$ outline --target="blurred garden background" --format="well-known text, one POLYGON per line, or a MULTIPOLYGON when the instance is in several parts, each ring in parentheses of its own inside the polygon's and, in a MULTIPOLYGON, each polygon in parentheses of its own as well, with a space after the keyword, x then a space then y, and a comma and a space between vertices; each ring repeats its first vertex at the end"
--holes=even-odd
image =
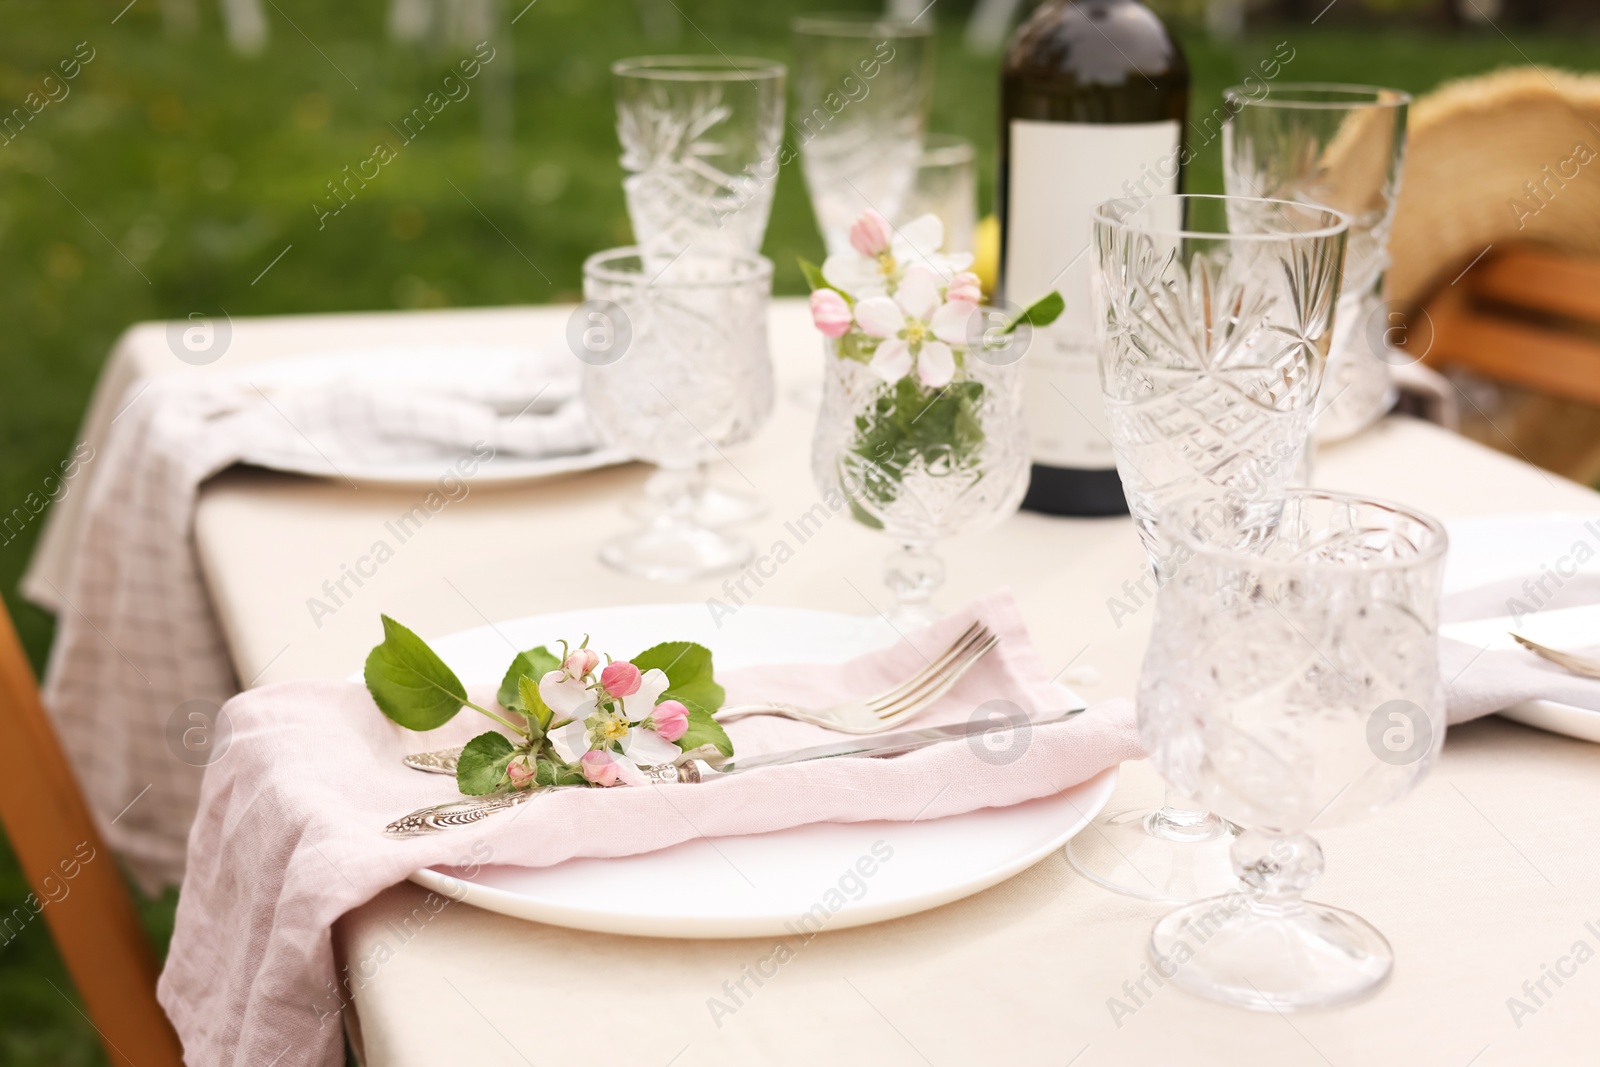
MULTIPOLYGON (((852 5, 739 0, 350 0, 335 4, 280 0, 230 5, 264 15, 264 25, 236 14, 231 39, 219 4, 185 0, 0 0, 0 318, 0 512, 38 492, 68 454, 94 378, 114 340, 132 322, 203 314, 231 316, 577 300, 584 256, 629 240, 613 124, 609 63, 637 53, 722 51, 787 59, 792 15, 852 5), (368 156, 459 60, 489 57, 465 98, 451 102, 338 213, 326 216, 330 183, 368 156), (77 77, 60 79, 63 61, 77 61, 77 77)), ((1226 87, 1285 42, 1294 50, 1292 78, 1388 84, 1421 93, 1448 79, 1531 62, 1578 70, 1600 69, 1600 31, 1577 0, 1342 0, 1248 4, 1157 3, 1181 35, 1194 73, 1193 112, 1210 113, 1226 87)), ((41 922, 0 934, 0 1064, 88 1064, 104 1059, 41 922)), ((966 43, 973 0, 936 0, 927 14, 941 26, 932 130, 965 135, 979 146, 982 210, 992 208, 999 55, 966 43)), ((782 293, 803 292, 795 257, 821 258, 821 246, 797 170, 782 175, 766 246, 782 293)), ((38 670, 52 636, 50 617, 17 599, 16 584, 38 533, 37 523, 0 533, 0 584, 38 670)), ((0 916, 23 904, 29 887, 0 843, 0 916)), ((1219 143, 1203 146, 1189 179, 1191 191, 1220 191, 1219 143)), ((148 929, 160 949, 170 934, 173 899, 145 903, 148 929)))

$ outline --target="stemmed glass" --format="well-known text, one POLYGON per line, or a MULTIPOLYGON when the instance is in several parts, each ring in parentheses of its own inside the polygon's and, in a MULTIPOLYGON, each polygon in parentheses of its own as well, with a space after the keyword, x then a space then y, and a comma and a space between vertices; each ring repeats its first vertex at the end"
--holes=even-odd
MULTIPOLYGON (((1292 203, 1248 198, 1166 195, 1108 201, 1095 209, 1093 235, 1098 264, 1093 286, 1102 391, 1111 440, 1129 509, 1158 586, 1169 579, 1174 549, 1161 527, 1160 510, 1178 498, 1209 489, 1248 511, 1269 511, 1298 469, 1332 337, 1347 220, 1335 211, 1292 203)), ((1225 892, 1237 885, 1227 854, 1237 828, 1169 790, 1160 809, 1109 811, 1067 845, 1068 860, 1085 876, 1114 891, 1149 899, 1188 901, 1225 892)))
POLYGON ((1447 538, 1440 522, 1405 507, 1330 493, 1294 490, 1265 511, 1203 496, 1178 502, 1161 519, 1166 536, 1183 557, 1158 593, 1154 632, 1142 671, 1138 701, 1139 729, 1153 762, 1170 784, 1250 828, 1232 844, 1232 863, 1246 891, 1181 907, 1155 925, 1149 949, 1161 973, 1194 992, 1241 1007, 1280 1011, 1340 1004, 1373 989, 1392 969, 1393 952, 1378 930, 1351 913, 1302 899, 1323 870, 1322 850, 1308 830, 1369 815, 1406 794, 1433 763, 1445 737, 1444 698, 1437 652, 1438 609, 1447 538))
POLYGON ((1278 198, 1331 208, 1351 216, 1338 323, 1329 359, 1327 377, 1314 422, 1315 437, 1326 442, 1346 437, 1369 425, 1392 407, 1397 395, 1388 367, 1399 358, 1382 341, 1391 323, 1381 314, 1382 284, 1389 261, 1387 243, 1402 174, 1409 95, 1398 90, 1368 86, 1286 82, 1253 91, 1242 85, 1224 91, 1230 117, 1223 127, 1224 176, 1228 194, 1278 198))
POLYGON ((600 559, 615 568, 653 580, 681 581, 740 568, 753 557, 753 545, 705 526, 699 519, 708 463, 753 434, 771 413, 774 375, 768 349, 767 315, 773 264, 756 254, 705 255, 688 249, 663 266, 637 248, 621 248, 592 255, 584 264, 584 313, 606 344, 573 344, 573 351, 584 361, 583 396, 592 419, 608 441, 639 459, 657 464, 662 477, 659 506, 640 529, 604 544, 600 559))
POLYGON ((649 253, 669 258, 690 247, 706 252, 759 253, 766 229, 780 166, 786 68, 780 63, 753 57, 689 56, 642 56, 618 61, 612 67, 616 85, 617 131, 623 149, 624 189, 636 242, 649 253))
POLYGON ((885 580, 895 598, 887 619, 900 630, 926 625, 939 617, 931 598, 943 580, 944 568, 931 546, 945 538, 990 527, 1017 511, 1028 482, 1029 455, 1022 409, 1022 359, 1032 335, 1026 325, 1008 338, 1000 334, 1008 318, 999 308, 976 308, 967 327, 970 343, 951 346, 956 366, 954 379, 937 388, 921 384, 914 372, 888 384, 867 361, 841 349, 841 340, 827 338, 823 405, 815 428, 812 469, 825 506, 835 511, 846 508, 859 523, 881 531, 897 544, 886 561, 885 580))
MULTIPOLYGON (((624 190, 635 239, 648 255, 664 263, 686 250, 754 255, 760 252, 781 167, 786 66, 760 58, 688 55, 631 57, 614 63, 618 137, 623 150, 624 190)), ((758 517, 766 508, 754 493, 708 484, 698 498, 696 521, 719 527, 758 517)), ((663 472, 652 478, 629 510, 644 519, 661 515, 677 493, 675 481, 663 472)))
POLYGON ((865 15, 838 14, 800 17, 793 21, 796 57, 793 127, 814 211, 830 255, 849 250, 848 228, 869 207, 892 221, 901 221, 920 161, 932 90, 934 43, 932 23, 865 15))

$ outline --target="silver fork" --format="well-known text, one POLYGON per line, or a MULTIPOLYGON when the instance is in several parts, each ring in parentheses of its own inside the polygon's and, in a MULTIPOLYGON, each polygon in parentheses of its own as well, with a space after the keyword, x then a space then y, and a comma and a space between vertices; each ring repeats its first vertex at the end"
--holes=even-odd
MULTIPOLYGON (((805 722, 848 734, 864 735, 886 732, 929 707, 950 690, 959 679, 999 643, 999 637, 980 622, 975 622, 949 646, 908 680, 870 698, 822 708, 808 708, 781 702, 769 702, 726 707, 714 715, 723 724, 758 715, 772 715, 805 722)), ((404 756, 405 765, 418 771, 455 775, 459 747, 404 756)))
POLYGON ((1541 657, 1562 667, 1570 672, 1591 678, 1600 678, 1600 660, 1551 648, 1516 634, 1512 632, 1513 639, 1523 647, 1541 657))

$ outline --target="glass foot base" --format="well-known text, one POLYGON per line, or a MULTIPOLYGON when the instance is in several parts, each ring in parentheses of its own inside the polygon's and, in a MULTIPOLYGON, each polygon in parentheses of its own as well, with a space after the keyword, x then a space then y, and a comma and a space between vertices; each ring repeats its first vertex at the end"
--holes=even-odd
POLYGON ((1242 888, 1229 854, 1237 829, 1225 820, 1213 815, 1188 830, 1187 836, 1158 836, 1151 827, 1160 825, 1161 809, 1129 809, 1102 814, 1070 840, 1064 850, 1068 862, 1083 876, 1106 889, 1137 898, 1167 903, 1186 903, 1235 892, 1242 888))
MULTIPOLYGON (((689 518, 697 525, 709 528, 721 528, 758 519, 767 513, 767 506, 762 498, 753 493, 708 486, 700 496, 689 518)), ((647 492, 625 505, 625 511, 633 517, 644 520, 654 520, 669 513, 669 507, 665 502, 651 495, 647 485, 647 492)))
POLYGON ((754 555, 753 546, 747 541, 728 537, 715 531, 694 526, 674 524, 656 524, 638 532, 623 535, 604 544, 598 554, 602 562, 622 572, 655 581, 680 582, 738 570, 750 562, 754 555))
POLYGON ((1385 938, 1373 926, 1350 912, 1297 899, 1278 905, 1266 904, 1240 892, 1229 896, 1193 903, 1168 915, 1155 925, 1150 942, 1151 958, 1160 976, 1200 996, 1244 1008, 1266 1011, 1286 1011, 1331 1006, 1354 1000, 1374 990, 1391 973, 1393 953, 1385 938))

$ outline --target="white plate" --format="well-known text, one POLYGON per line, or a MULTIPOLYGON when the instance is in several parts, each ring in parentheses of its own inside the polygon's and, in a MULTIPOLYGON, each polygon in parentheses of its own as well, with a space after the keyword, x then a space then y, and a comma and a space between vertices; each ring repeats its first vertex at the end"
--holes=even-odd
MULTIPOLYGON (((571 395, 578 385, 575 372, 551 388, 551 368, 571 358, 563 346, 521 346, 399 347, 316 352, 246 367, 239 374, 267 393, 378 381, 436 391, 482 402, 504 415, 515 415, 537 395, 536 412, 571 395)), ((601 447, 585 453, 545 458, 500 454, 481 464, 472 477, 473 485, 510 484, 624 463, 630 458, 616 449, 601 447)), ((341 465, 340 478, 363 484, 401 488, 424 488, 438 484, 443 465, 436 457, 426 460, 365 465, 348 460, 341 465)))
MULTIPOLYGON (((448 866, 420 870, 411 879, 425 887, 509 916, 598 932, 677 938, 735 938, 792 934, 795 927, 840 929, 912 914, 977 893, 1031 866, 1058 849, 1105 806, 1117 779, 1115 766, 1061 794, 1017 805, 926 821, 813 824, 765 834, 690 841, 656 852, 620 858, 572 860, 549 868, 485 867, 470 879, 457 877, 448 866)), ((881 619, 812 611, 748 606, 740 610, 736 623, 719 630, 702 605, 656 605, 551 614, 470 630, 429 642, 467 684, 498 682, 512 653, 505 639, 522 648, 587 631, 592 646, 627 655, 665 639, 698 640, 714 650, 718 670, 778 662, 841 662, 868 648, 892 643, 896 636, 881 619)))
MULTIPOLYGON (((1506 580, 1536 576, 1571 556, 1574 545, 1585 541, 1596 556, 1575 568, 1577 573, 1600 574, 1600 517, 1553 513, 1465 520, 1447 524, 1450 541, 1443 590, 1448 595, 1506 580)), ((1555 647, 1593 646, 1600 628, 1600 605, 1533 613, 1514 628, 1531 639, 1555 647)), ((1600 712, 1552 701, 1525 701, 1499 713, 1506 717, 1531 726, 1593 742, 1600 742, 1600 712)), ((1514 627, 1509 617, 1449 624, 1440 628, 1443 635, 1482 647, 1504 650, 1516 647, 1506 632, 1514 627)))

